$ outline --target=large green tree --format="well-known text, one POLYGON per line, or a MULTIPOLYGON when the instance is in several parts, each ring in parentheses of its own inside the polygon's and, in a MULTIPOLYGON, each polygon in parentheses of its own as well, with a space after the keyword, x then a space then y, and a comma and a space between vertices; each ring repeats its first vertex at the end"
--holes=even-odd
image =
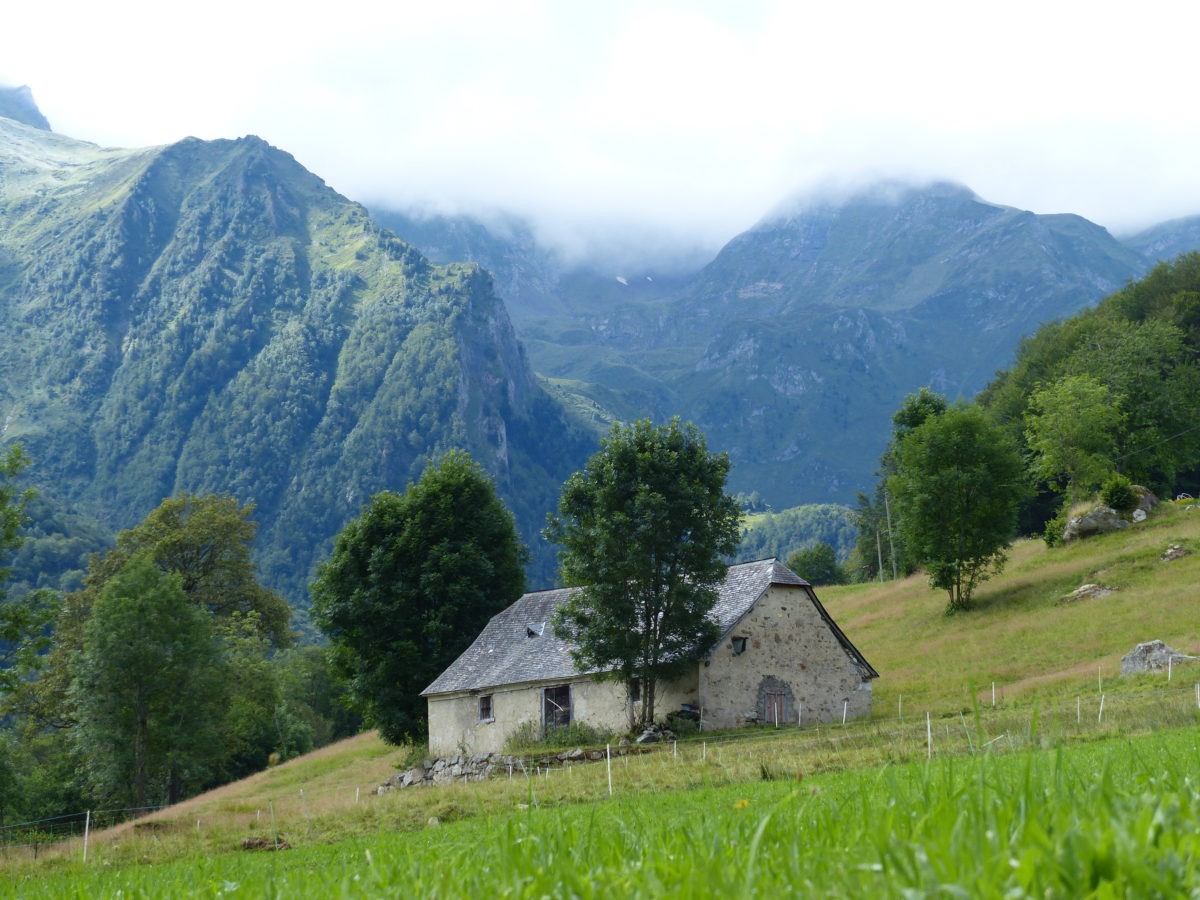
POLYGON ((910 573, 918 564, 907 550, 893 523, 888 480, 896 471, 896 449, 905 436, 931 418, 942 415, 948 407, 947 398, 928 387, 921 387, 917 392, 908 394, 892 418, 893 434, 880 458, 875 488, 870 496, 862 492, 857 493, 857 504, 853 514, 858 530, 855 549, 855 566, 849 574, 857 580, 864 581, 894 573, 910 573))
POLYGON ((813 585, 836 585, 843 584, 848 580, 845 571, 838 562, 834 548, 827 543, 817 542, 811 546, 794 551, 787 559, 787 566, 813 585))
POLYGON ((557 515, 551 515, 545 536, 561 544, 560 575, 565 584, 582 588, 562 607, 554 624, 556 634, 572 643, 572 657, 581 669, 600 669, 606 676, 624 681, 641 698, 640 723, 654 721, 656 684, 679 674, 720 636, 709 614, 717 598, 716 587, 726 573, 724 558, 738 547, 740 510, 724 489, 730 465, 727 455, 709 452, 699 428, 676 418, 667 425, 654 425, 648 420, 614 425, 599 450, 563 487, 557 515))
POLYGON ((387 491, 376 494, 358 516, 341 530, 329 559, 320 566, 312 588, 314 622, 328 638, 335 671, 346 684, 349 700, 367 724, 378 728, 386 741, 396 743, 426 730, 425 702, 419 695, 476 637, 489 618, 516 600, 524 592, 526 551, 517 536, 512 515, 498 498, 491 479, 466 453, 455 449, 433 464, 402 494, 387 491))
POLYGON ((138 525, 119 534, 115 546, 105 554, 92 556, 83 589, 64 596, 55 624, 53 644, 44 674, 23 699, 24 708, 38 719, 58 727, 70 727, 75 719, 75 705, 68 689, 74 676, 74 665, 85 641, 84 633, 94 605, 108 583, 135 557, 147 557, 164 572, 176 575, 189 602, 212 615, 219 626, 241 616, 275 646, 286 645, 291 638, 288 626, 291 611, 280 596, 258 584, 251 554, 256 525, 252 519, 253 505, 241 505, 228 495, 194 495, 185 493, 165 500, 138 525))
POLYGON ((242 505, 230 495, 182 493, 166 499, 138 525, 119 533, 115 548, 93 562, 85 583, 90 589, 103 584, 133 557, 147 552, 162 570, 179 575, 181 587, 191 601, 223 620, 235 614, 253 614, 260 630, 279 646, 290 643, 289 623, 291 611, 281 596, 259 584, 251 554, 257 529, 253 504, 242 505))
POLYGON ((1032 395, 1026 417, 1026 442, 1033 455, 1033 473, 1047 481, 1063 483, 1069 502, 1074 502, 1098 489, 1105 478, 1115 470, 1116 434, 1123 417, 1107 387, 1088 375, 1066 376, 1032 395))
POLYGON ((1016 533, 1017 510, 1026 490, 1025 475, 1019 453, 1004 431, 990 422, 983 410, 970 406, 955 406, 912 429, 896 446, 896 470, 887 483, 895 499, 900 532, 910 553, 926 568, 931 586, 948 591, 947 614, 968 608, 977 584, 1002 567, 1008 547, 1016 533))
POLYGON ((225 692, 211 613, 189 601, 178 574, 163 572, 147 554, 133 557, 106 582, 84 628, 85 639, 71 688, 78 716, 72 738, 87 763, 88 777, 100 796, 108 800, 140 807, 153 803, 176 801, 208 779, 224 705, 225 692))

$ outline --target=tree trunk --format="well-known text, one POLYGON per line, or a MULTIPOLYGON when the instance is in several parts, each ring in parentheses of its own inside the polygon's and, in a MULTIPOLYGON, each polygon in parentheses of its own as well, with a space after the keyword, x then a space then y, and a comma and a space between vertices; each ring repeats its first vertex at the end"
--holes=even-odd
POLYGON ((139 709, 136 714, 136 728, 132 738, 133 748, 133 778, 134 806, 140 808, 146 806, 146 749, 147 733, 146 714, 143 709, 139 709))

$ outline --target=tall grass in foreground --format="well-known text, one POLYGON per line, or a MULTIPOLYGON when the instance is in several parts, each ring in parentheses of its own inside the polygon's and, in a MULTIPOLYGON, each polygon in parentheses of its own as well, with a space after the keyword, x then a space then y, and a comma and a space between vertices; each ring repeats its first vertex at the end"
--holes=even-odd
POLYGON ((557 810, 529 808, 426 829, 291 853, 203 858, 160 866, 70 871, 0 886, 0 898, 81 897, 653 897, 673 896, 769 897, 1195 897, 1200 883, 1200 787, 1192 770, 1200 747, 1200 729, 1192 728, 1135 738, 1117 738, 1058 750, 916 763, 788 781, 769 781, 619 799, 557 810))
MULTIPOLYGON (((1200 725, 1200 710, 1191 686, 1173 690, 1109 696, 1100 718, 1100 695, 1082 695, 1026 706, 982 707, 933 717, 928 724, 924 715, 810 728, 753 729, 659 747, 647 754, 613 760, 612 793, 618 798, 653 797, 668 791, 713 788, 763 780, 793 780, 814 775, 919 760, 960 756, 996 755, 1200 725)), ((288 767, 325 765, 330 761, 319 753, 235 785, 92 836, 88 858, 92 867, 155 863, 200 855, 236 852, 244 838, 273 839, 276 834, 298 849, 368 837, 379 832, 417 832, 433 817, 443 824, 513 810, 524 804, 539 808, 562 808, 609 799, 607 770, 604 761, 548 770, 532 767, 487 781, 397 791, 379 796, 333 777, 346 768, 334 768, 327 779, 299 776, 288 767)), ((25 848, 0 849, 0 870, 14 876, 26 870, 48 872, 81 859, 82 843, 79 838, 49 847, 25 848)), ((376 746, 358 739, 346 744, 346 752, 363 754, 376 746)), ((1150 681, 1132 686, 1145 690, 1156 685, 1150 681)), ((395 750, 375 762, 385 761, 402 753, 395 750)))

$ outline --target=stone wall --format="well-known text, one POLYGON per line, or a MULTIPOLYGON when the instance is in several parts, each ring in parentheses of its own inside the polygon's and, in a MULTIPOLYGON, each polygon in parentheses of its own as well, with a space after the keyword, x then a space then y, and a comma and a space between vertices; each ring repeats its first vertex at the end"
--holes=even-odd
MULTIPOLYGON (((596 681, 587 675, 573 678, 428 697, 430 752, 442 757, 499 753, 514 730, 527 722, 541 723, 543 688, 568 683, 571 693, 572 720, 583 723, 602 732, 623 733, 631 729, 631 707, 623 684, 611 681, 596 681), (492 718, 480 720, 480 696, 490 696, 492 700, 492 718)), ((697 674, 693 672, 677 681, 660 687, 656 699, 656 707, 663 715, 685 704, 697 704, 697 674)))
MULTIPOLYGON (((376 789, 377 794, 407 787, 441 785, 461 781, 477 781, 495 777, 524 776, 545 768, 552 768, 605 760, 607 750, 579 748, 535 757, 528 757, 491 753, 479 753, 471 755, 459 755, 426 760, 420 765, 398 773, 376 789)), ((646 746, 612 746, 611 753, 614 758, 631 754, 650 752, 646 746)))
POLYGON ((801 586, 773 585, 712 653, 700 670, 700 692, 704 730, 732 728, 755 723, 772 724, 777 707, 781 724, 796 725, 799 716, 807 723, 841 721, 844 708, 848 719, 870 716, 872 699, 871 683, 866 673, 845 649, 818 610, 814 595, 801 586))

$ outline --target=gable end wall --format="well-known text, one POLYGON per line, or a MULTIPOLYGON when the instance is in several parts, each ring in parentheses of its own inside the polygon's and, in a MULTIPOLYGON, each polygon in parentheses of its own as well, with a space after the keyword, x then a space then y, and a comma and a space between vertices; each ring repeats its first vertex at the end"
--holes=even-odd
POLYGON ((705 665, 700 666, 700 688, 705 730, 729 728, 755 723, 774 725, 770 698, 782 697, 780 723, 795 725, 799 713, 804 723, 841 721, 844 704, 849 718, 865 717, 871 713, 871 683, 866 673, 850 655, 818 612, 808 588, 774 584, 711 653, 705 665), (746 652, 734 655, 732 638, 746 637, 746 652))

